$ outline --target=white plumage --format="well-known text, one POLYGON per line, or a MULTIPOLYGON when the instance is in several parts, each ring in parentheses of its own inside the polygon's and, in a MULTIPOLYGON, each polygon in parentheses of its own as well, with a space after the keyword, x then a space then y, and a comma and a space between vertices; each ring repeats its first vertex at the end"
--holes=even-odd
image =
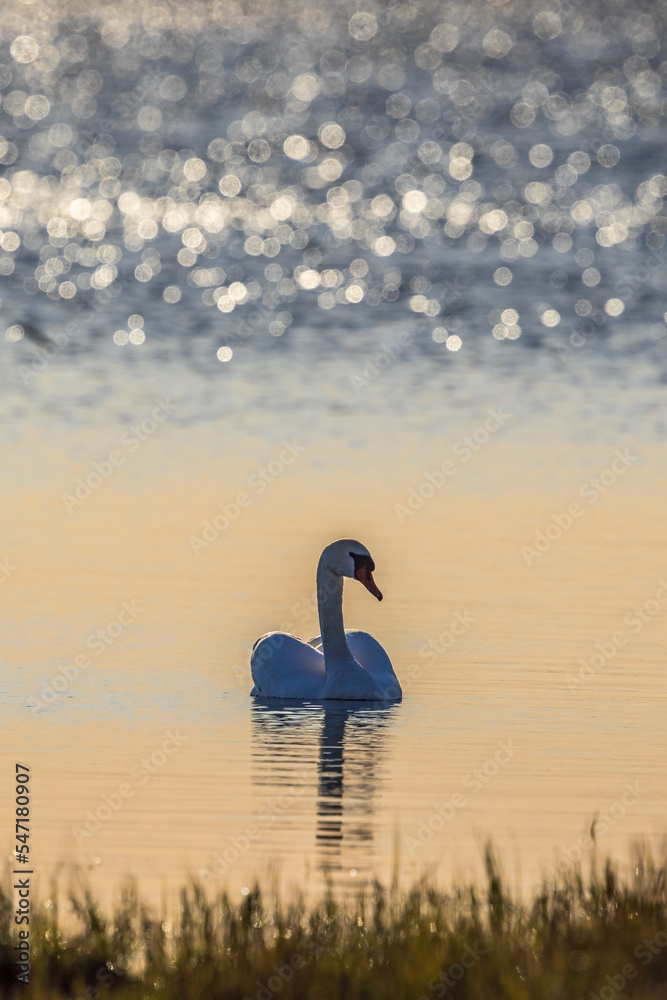
POLYGON ((317 570, 317 595, 321 635, 307 643, 288 633, 276 632, 267 633, 254 644, 251 656, 251 670, 255 686, 250 694, 265 697, 317 700, 322 699, 385 701, 401 700, 402 692, 389 658, 380 643, 366 631, 344 630, 342 606, 344 576, 357 579, 380 601, 383 597, 373 580, 374 563, 367 549, 356 540, 342 539, 329 544, 321 554, 317 570))

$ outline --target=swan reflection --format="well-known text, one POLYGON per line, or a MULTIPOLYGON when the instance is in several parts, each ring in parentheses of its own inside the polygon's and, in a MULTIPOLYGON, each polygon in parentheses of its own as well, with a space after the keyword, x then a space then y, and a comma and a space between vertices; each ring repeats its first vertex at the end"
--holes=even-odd
MULTIPOLYGON (((387 751, 387 739, 399 706, 390 702, 331 701, 309 702, 256 698, 252 706, 253 758, 259 766, 253 776, 253 783, 263 788, 266 793, 281 796, 281 789, 299 787, 306 799, 316 798, 315 844, 320 868, 325 874, 349 868, 363 872, 373 863, 374 817, 375 803, 381 782, 382 763, 387 751)), ((295 825, 303 818, 293 810, 289 822, 295 825)))

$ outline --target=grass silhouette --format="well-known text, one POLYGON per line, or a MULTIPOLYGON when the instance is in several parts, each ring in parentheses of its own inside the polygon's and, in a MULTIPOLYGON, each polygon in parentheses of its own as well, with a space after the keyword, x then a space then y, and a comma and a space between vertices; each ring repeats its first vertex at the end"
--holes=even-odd
POLYGON ((442 997, 472 1000, 613 1000, 617 996, 655 1000, 667 998, 667 865, 654 861, 648 849, 638 849, 626 875, 610 859, 598 867, 594 856, 587 876, 576 866, 542 885, 524 902, 510 897, 491 848, 486 849, 486 886, 463 885, 445 893, 423 878, 407 890, 373 884, 353 898, 337 900, 331 892, 311 906, 298 897, 287 903, 254 887, 238 904, 224 891, 213 897, 195 880, 181 890, 177 917, 172 922, 143 905, 131 885, 123 890, 112 914, 104 914, 88 890, 71 891, 65 908, 56 895, 48 908, 37 900, 30 923, 31 985, 17 982, 15 904, 9 880, 0 892, 0 992, 3 998, 25 997, 40 1000, 145 1000, 274 1000, 430 1000, 442 997))

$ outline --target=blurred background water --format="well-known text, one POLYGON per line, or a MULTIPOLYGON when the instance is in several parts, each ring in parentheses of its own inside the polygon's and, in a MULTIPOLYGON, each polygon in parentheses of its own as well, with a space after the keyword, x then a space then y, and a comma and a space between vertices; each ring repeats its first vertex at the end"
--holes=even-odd
POLYGON ((107 873, 106 885, 138 867, 158 884, 166 872, 221 871, 237 888, 273 861, 293 880, 310 870, 349 879, 391 870, 397 847, 402 875, 446 861, 447 871, 474 869, 482 837, 493 832, 531 876, 640 779, 645 790, 609 830, 610 849, 664 831, 662 615, 649 615, 638 637, 575 695, 565 681, 659 586, 667 542, 659 502, 664 487, 667 183, 665 156, 667 4, 580 2, 237 3, 11 1, 0 9, 0 383, 7 479, 0 550, 14 567, 2 582, 7 774, 17 747, 40 762, 44 869, 67 862, 107 873), (257 634, 290 621, 290 630, 317 633, 315 611, 304 606, 320 549, 335 536, 353 534, 370 546, 395 604, 372 608, 352 592, 345 605, 388 646, 401 680, 416 662, 404 705, 378 711, 250 704, 246 654, 257 634), (639 463, 547 552, 528 562, 520 551, 628 447, 639 463), (34 707, 59 671, 133 598, 147 608, 93 666, 38 712, 34 707), (80 830, 146 752, 158 753, 167 729, 181 725, 184 747, 88 838, 80 830), (417 848, 408 840, 511 738, 527 748, 417 848), (256 488, 251 508, 222 529, 206 528, 280 451, 294 440, 304 455, 256 488), (481 624, 439 657, 436 675, 419 652, 466 610, 481 624), (409 514, 400 511, 432 470, 454 456, 457 478, 409 514), (508 415, 501 430, 479 446, 490 410, 508 415), (107 478, 95 470, 113 451, 121 457, 107 478), (469 462, 455 445, 477 431, 469 462), (218 857, 249 841, 233 864, 218 857))
MULTIPOLYGON (((478 368, 510 381, 553 362, 559 381, 577 379, 595 356, 595 375, 661 383, 665 336, 664 89, 665 4, 392 3, 374 6, 236 3, 66 4, 16 2, 3 5, 0 217, 5 331, 3 397, 22 412, 44 396, 34 385, 41 361, 76 369, 82 393, 90 364, 134 366, 140 353, 160 365, 190 366, 204 382, 202 417, 210 415, 210 385, 227 394, 236 364, 271 382, 300 356, 312 364, 371 358, 402 331, 410 339, 395 361, 419 382, 430 372, 449 384, 461 380, 461 368, 478 368)), ((358 405, 363 367, 344 378, 348 405, 358 405)), ((337 379, 317 379, 325 398, 337 379)))

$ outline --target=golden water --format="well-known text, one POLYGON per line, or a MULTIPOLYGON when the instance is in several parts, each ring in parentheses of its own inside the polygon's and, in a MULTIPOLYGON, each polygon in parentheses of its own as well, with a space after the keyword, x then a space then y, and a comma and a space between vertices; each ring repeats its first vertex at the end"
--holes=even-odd
MULTIPOLYGON (((4 497, 0 552, 14 569, 1 585, 3 685, 2 802, 10 805, 15 761, 31 766, 33 864, 43 885, 60 864, 83 873, 102 897, 113 895, 121 877, 132 872, 153 898, 197 872, 214 888, 227 884, 235 895, 258 876, 319 891, 325 874, 343 889, 374 875, 388 880, 396 864, 402 880, 429 869, 443 877, 479 875, 482 844, 491 836, 513 881, 524 888, 576 846, 597 812, 599 850, 624 858, 633 839, 658 839, 667 824, 664 790, 667 598, 651 603, 667 575, 664 497, 667 478, 649 447, 594 504, 580 495, 582 484, 612 464, 614 447, 520 441, 505 427, 466 461, 452 450, 455 440, 487 419, 481 409, 478 422, 446 435, 425 437, 394 426, 368 427, 362 449, 345 444, 352 425, 333 420, 328 434, 308 434, 275 420, 260 433, 163 425, 133 453, 123 444, 124 463, 69 514, 61 497, 119 443, 122 430, 80 429, 60 444, 56 433, 23 434, 13 449, 4 497), (338 536, 357 537, 372 550, 385 600, 380 604, 349 580, 345 589, 345 624, 370 630, 388 650, 404 688, 403 703, 388 707, 252 703, 247 656, 256 636, 283 626, 307 638, 319 631, 312 601, 316 560, 323 545, 338 536), (449 457, 457 472, 401 524, 394 507, 449 457), (195 553, 189 540, 242 490, 253 500, 213 543, 195 553), (583 512, 530 566, 520 551, 575 501, 583 512), (306 448, 259 496, 246 477, 278 456, 285 439, 306 448), (134 602, 135 616, 109 644, 90 648, 86 641, 134 602), (567 679, 597 652, 596 642, 608 650, 602 666, 572 688, 567 679), (89 663, 58 693, 54 680, 82 654, 89 663), (643 620, 627 616, 647 603, 643 620)), ((0 838, 6 859, 14 848, 8 810, 0 838)))

